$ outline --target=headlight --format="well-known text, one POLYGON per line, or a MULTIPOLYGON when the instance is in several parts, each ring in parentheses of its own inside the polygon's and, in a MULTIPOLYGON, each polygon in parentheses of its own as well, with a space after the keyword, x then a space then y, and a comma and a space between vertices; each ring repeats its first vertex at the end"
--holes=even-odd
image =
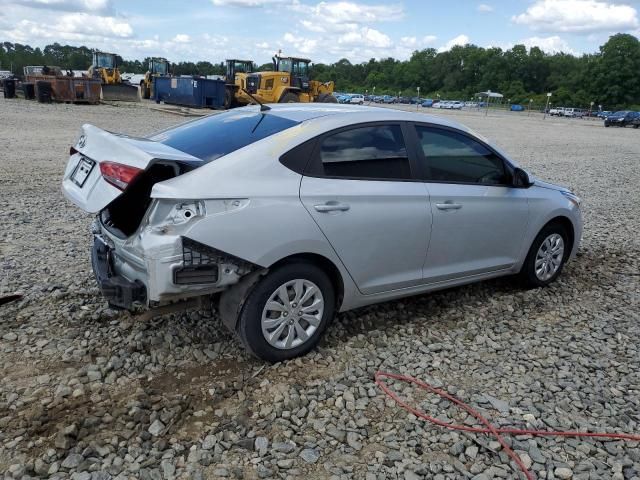
POLYGON ((581 202, 581 200, 578 196, 573 193, 569 191, 561 191, 561 194, 570 201, 578 208, 580 208, 581 202))

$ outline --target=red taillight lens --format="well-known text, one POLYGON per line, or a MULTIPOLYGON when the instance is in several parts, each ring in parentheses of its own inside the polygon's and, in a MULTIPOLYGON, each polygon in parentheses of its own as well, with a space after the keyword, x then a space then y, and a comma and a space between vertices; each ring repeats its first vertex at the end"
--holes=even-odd
POLYGON ((100 165, 100 170, 102 175, 105 180, 119 189, 124 191, 128 186, 143 170, 138 168, 113 162, 102 162, 100 165))

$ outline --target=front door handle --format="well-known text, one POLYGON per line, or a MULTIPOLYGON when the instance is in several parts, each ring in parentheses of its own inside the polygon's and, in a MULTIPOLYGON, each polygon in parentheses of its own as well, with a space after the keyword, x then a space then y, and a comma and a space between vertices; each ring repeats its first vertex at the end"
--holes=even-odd
POLYGON ((444 203, 438 203, 437 202, 436 207, 441 210, 457 210, 462 208, 462 205, 460 204, 455 203, 451 202, 446 202, 444 203))
POLYGON ((336 202, 328 202, 324 204, 315 205, 314 207, 316 211, 323 213, 331 212, 336 211, 347 211, 350 209, 350 205, 342 203, 336 202))

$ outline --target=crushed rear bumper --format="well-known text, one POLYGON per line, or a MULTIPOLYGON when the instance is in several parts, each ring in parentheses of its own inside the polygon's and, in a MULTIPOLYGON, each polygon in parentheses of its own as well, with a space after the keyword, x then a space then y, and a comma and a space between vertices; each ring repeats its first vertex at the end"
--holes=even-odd
POLYGON ((92 265, 95 276, 103 295, 108 301, 110 306, 125 309, 131 309, 138 305, 146 305, 147 299, 147 294, 145 285, 141 282, 137 280, 131 281, 122 276, 115 274, 113 270, 111 248, 102 240, 100 236, 95 235, 92 251, 92 265))

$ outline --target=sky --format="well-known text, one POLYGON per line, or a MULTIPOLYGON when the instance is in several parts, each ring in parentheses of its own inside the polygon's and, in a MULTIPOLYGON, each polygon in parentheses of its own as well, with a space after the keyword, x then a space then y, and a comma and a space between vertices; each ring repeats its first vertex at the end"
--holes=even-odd
POLYGON ((624 32, 640 36, 640 0, 425 0, 184 0, 180 1, 146 0, 2 0, 0 12, 0 40, 40 46, 55 42, 86 46, 120 54, 126 59, 142 59, 148 56, 164 56, 172 62, 206 60, 214 63, 229 58, 251 59, 260 64, 268 62, 279 49, 285 54, 306 56, 316 63, 332 63, 344 57, 355 63, 385 57, 407 59, 415 49, 434 48, 444 52, 454 46, 470 43, 484 47, 495 46, 505 49, 521 42, 529 47, 537 45, 550 54, 560 51, 577 54, 595 52, 613 33, 624 32))

